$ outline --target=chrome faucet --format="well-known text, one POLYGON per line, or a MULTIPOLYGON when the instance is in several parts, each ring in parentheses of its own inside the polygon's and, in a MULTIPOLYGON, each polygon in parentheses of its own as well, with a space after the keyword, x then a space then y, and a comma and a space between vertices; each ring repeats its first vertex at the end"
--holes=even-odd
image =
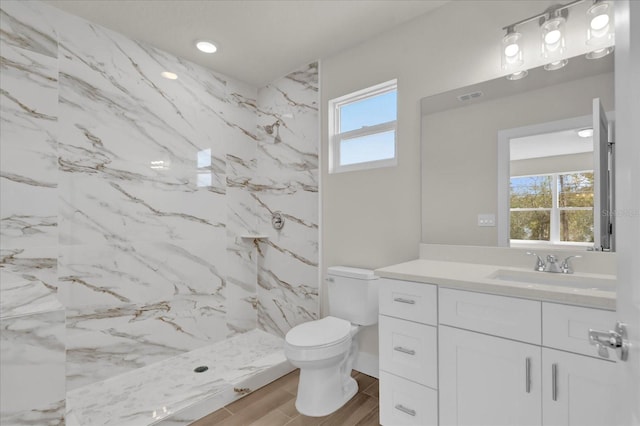
POLYGON ((572 274, 574 271, 572 267, 570 262, 569 262, 571 258, 581 258, 582 256, 578 255, 574 255, 566 257, 561 264, 558 264, 558 258, 554 255, 546 255, 546 262, 538 255, 533 252, 526 252, 527 256, 528 255, 536 256, 536 262, 534 266, 534 271, 554 273, 572 274))
POLYGON ((567 274, 572 274, 574 271, 569 260, 572 258, 580 258, 583 256, 577 255, 572 255, 574 256, 569 256, 565 258, 560 267, 562 273, 567 274))
POLYGON ((561 271, 560 267, 558 264, 558 260, 556 256, 552 255, 547 255, 546 260, 547 260, 546 264, 544 268, 544 272, 556 273, 560 273, 561 271))
POLYGON ((531 255, 536 256, 537 259, 534 268, 534 270, 539 271, 541 272, 545 270, 545 263, 540 256, 535 253, 536 252, 526 252, 527 255, 531 255))

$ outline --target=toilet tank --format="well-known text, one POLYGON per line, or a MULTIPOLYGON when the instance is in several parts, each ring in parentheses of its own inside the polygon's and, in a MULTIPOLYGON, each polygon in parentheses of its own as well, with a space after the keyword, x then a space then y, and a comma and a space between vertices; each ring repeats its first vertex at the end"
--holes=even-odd
POLYGON ((328 267, 327 279, 328 287, 329 315, 344 319, 359 325, 372 325, 378 322, 378 279, 371 270, 342 266, 328 267))

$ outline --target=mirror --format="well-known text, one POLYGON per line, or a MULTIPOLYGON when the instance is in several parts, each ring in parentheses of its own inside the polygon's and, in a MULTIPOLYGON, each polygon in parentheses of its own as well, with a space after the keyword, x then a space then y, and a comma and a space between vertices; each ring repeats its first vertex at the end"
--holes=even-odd
MULTIPOLYGON (((558 146, 559 132, 573 132, 592 127, 594 99, 598 98, 605 111, 612 112, 614 104, 613 55, 596 60, 588 60, 582 56, 571 58, 566 68, 546 72, 542 67, 530 70, 526 79, 512 81, 500 78, 423 98, 421 102, 422 188, 422 241, 426 243, 495 246, 509 246, 512 239, 524 239, 521 244, 539 245, 544 244, 558 248, 594 247, 592 240, 599 240, 607 224, 598 220, 585 224, 585 216, 594 217, 593 211, 604 213, 608 196, 601 189, 608 184, 606 151, 602 156, 605 162, 604 172, 596 172, 594 154, 581 147, 574 149, 569 141, 563 148, 558 146), (514 156, 524 155, 526 142, 535 146, 536 160, 527 162, 528 171, 524 172, 525 162, 512 166, 516 176, 556 175, 555 182, 546 181, 547 188, 554 188, 556 206, 556 211, 548 214, 545 243, 531 241, 533 233, 530 221, 510 238, 511 171, 510 155, 512 138, 514 146, 514 156), (560 165, 559 161, 562 156, 574 163, 560 165), (555 142, 540 142, 543 137, 555 137, 555 142), (591 196, 582 193, 590 187, 592 192, 591 196), (589 207, 589 197, 596 207, 589 207), (554 237, 547 237, 553 227, 554 237)), ((527 223, 524 212, 513 222, 527 223)), ((606 134, 606 128, 595 129, 599 134, 606 134)))

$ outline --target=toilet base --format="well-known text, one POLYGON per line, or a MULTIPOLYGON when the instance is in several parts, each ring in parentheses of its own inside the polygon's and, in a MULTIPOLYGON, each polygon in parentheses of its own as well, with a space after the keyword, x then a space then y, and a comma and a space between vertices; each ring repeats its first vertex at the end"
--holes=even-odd
POLYGON ((333 374, 327 374, 329 369, 309 370, 301 369, 297 396, 295 406, 298 412, 306 416, 315 417, 320 417, 328 415, 336 411, 349 401, 358 392, 358 386, 356 381, 350 376, 345 377, 340 372, 341 369, 333 367, 333 374))

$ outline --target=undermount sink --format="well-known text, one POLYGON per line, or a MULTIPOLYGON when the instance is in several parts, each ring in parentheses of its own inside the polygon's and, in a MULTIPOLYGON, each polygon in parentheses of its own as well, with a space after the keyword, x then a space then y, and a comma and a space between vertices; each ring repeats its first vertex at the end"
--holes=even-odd
POLYGON ((583 289, 610 291, 615 291, 616 279, 602 277, 588 277, 570 274, 554 273, 531 271, 500 269, 488 276, 488 278, 503 281, 513 282, 532 285, 538 284, 583 289))

